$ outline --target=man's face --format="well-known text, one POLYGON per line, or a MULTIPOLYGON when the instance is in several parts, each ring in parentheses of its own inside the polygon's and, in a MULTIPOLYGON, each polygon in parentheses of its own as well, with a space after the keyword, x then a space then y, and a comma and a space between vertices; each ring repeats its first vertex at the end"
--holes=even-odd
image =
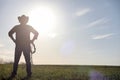
POLYGON ((29 18, 24 16, 20 17, 18 17, 18 21, 19 19, 20 24, 26 24, 27 23, 29 18))
POLYGON ((22 19, 18 21, 21 23, 19 24, 25 24, 29 21, 28 20, 22 19))

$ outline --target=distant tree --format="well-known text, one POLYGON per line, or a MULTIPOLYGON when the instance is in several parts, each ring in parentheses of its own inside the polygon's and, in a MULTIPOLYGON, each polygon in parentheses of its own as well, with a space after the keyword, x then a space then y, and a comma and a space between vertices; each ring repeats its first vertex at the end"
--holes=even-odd
POLYGON ((20 65, 25 65, 27 63, 23 62, 20 62, 20 65))
POLYGON ((21 68, 24 69, 25 69, 26 65, 25 62, 20 62, 21 68))
POLYGON ((13 64, 13 61, 6 61, 8 62, 4 62, 4 64, 13 64))
POLYGON ((4 61, 1 57, 0 59, 0 64, 3 64, 4 62, 4 61))

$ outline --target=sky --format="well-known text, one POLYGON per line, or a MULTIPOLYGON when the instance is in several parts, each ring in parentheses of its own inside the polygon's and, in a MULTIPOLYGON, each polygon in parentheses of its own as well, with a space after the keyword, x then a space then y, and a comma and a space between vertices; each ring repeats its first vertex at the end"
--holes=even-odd
MULTIPOLYGON (((120 65, 120 14, 120 9, 119 11, 120 5, 119 7, 120 1, 118 0, 0 0, 0 54, 0 61, 13 61, 14 59, 14 51, 15 45, 12 41, 8 36, 8 32, 9 32, 11 28, 18 24, 19 24, 17 17, 22 15, 24 14, 28 16, 29 16, 29 20, 28 24, 32 26, 34 28, 39 32, 39 36, 37 40, 35 42, 37 50, 35 54, 33 54, 33 63, 36 64, 51 64, 49 65, 55 64, 64 65, 62 64, 71 65, 120 65)), ((24 62, 24 58, 22 54, 20 62, 24 62)))

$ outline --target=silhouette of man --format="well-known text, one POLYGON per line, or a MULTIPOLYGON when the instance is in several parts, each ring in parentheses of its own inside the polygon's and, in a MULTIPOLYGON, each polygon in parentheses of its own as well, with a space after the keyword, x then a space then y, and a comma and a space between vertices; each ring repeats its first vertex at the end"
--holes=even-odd
POLYGON ((32 26, 28 25, 27 24, 27 23, 29 19, 30 18, 24 15, 20 16, 18 18, 20 24, 15 26, 10 30, 8 34, 9 36, 13 41, 16 45, 15 50, 15 55, 14 59, 13 70, 11 76, 11 78, 15 77, 15 76, 17 73, 18 64, 20 59, 20 57, 23 51, 23 54, 25 58, 26 63, 26 67, 27 77, 31 77, 32 72, 31 71, 30 53, 31 51, 30 43, 33 43, 36 38, 37 40, 38 34, 38 33, 32 26), (34 35, 32 40, 30 40, 30 35, 31 31, 34 35), (13 35, 15 32, 15 36, 16 38, 13 37, 13 35))

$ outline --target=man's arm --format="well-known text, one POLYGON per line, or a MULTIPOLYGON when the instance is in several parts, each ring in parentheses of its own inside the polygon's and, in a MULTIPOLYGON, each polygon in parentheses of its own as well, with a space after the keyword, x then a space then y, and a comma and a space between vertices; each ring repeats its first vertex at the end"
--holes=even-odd
POLYGON ((14 39, 13 35, 15 32, 15 27, 11 29, 8 33, 9 37, 11 38, 14 43, 15 43, 16 40, 14 39))
POLYGON ((34 35, 32 40, 31 41, 31 42, 35 42, 33 41, 38 38, 39 33, 33 28, 31 26, 31 31, 34 35))
POLYGON ((39 33, 37 31, 33 33, 34 35, 33 39, 30 41, 34 42, 34 40, 38 38, 39 33))

